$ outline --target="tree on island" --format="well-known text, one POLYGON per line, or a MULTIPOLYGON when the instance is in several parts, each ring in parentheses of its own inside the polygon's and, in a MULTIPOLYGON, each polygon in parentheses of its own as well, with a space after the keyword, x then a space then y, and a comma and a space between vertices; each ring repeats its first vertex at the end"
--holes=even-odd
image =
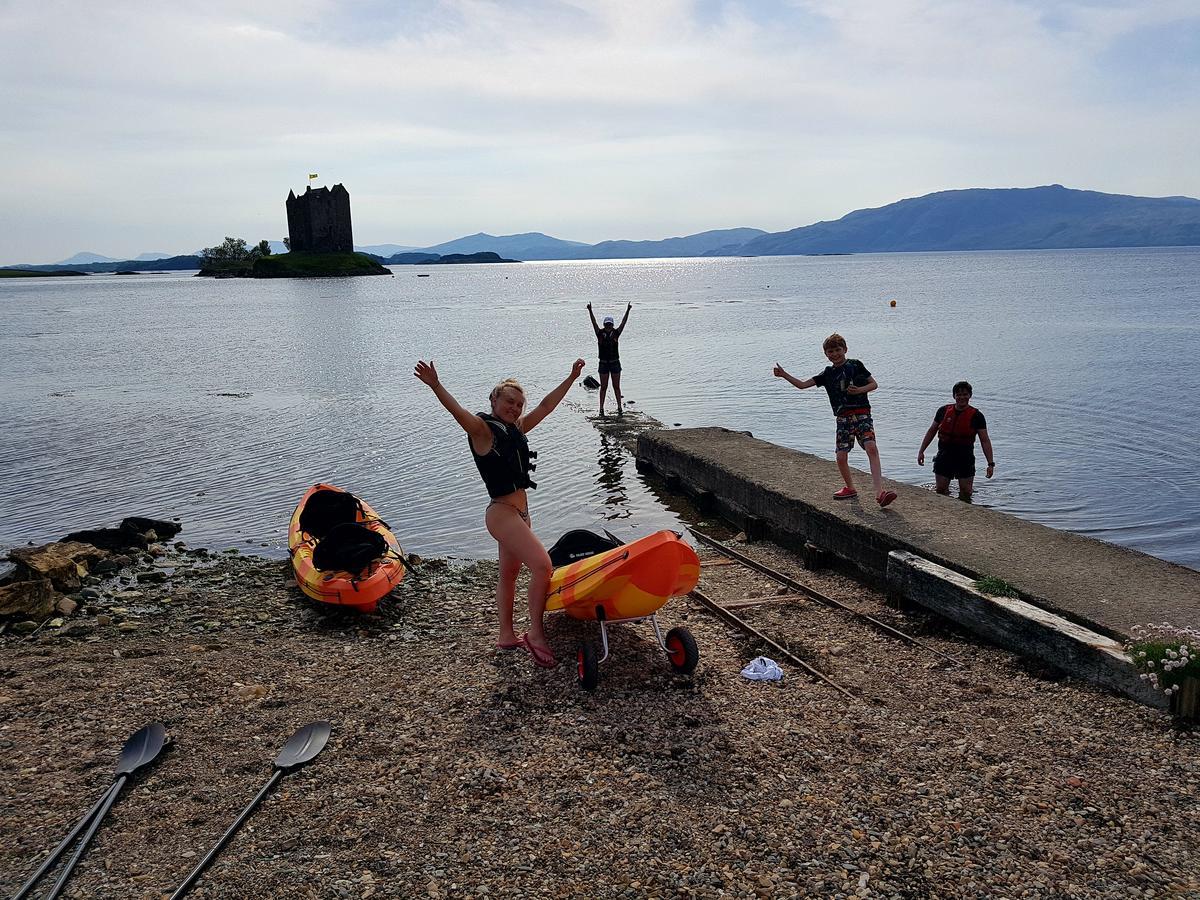
POLYGON ((249 271, 257 260, 272 255, 269 241, 264 239, 251 248, 244 239, 227 236, 221 244, 201 250, 202 271, 229 273, 249 271))

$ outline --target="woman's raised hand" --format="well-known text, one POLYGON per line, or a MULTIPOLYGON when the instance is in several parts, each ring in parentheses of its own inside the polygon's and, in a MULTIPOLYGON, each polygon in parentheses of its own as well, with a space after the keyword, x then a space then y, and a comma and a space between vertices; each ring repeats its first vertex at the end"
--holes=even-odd
POLYGON ((436 388, 439 383, 439 378, 432 360, 430 362, 418 361, 413 374, 422 382, 432 388, 436 388))
POLYGON ((586 307, 590 312, 592 309, 592 304, 589 302, 586 307))
POLYGON ((572 372, 571 376, 573 379, 578 377, 584 368, 585 362, 582 358, 576 360, 572 367, 572 372))

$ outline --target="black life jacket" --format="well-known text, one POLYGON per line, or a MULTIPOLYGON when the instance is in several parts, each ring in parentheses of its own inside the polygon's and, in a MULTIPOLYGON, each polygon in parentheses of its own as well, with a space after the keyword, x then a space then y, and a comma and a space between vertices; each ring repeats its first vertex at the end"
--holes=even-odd
POLYGON ((598 348, 598 357, 599 361, 611 362, 619 361, 619 344, 618 346, 619 335, 615 328, 611 332, 606 329, 601 329, 597 332, 598 348))
POLYGON ((519 489, 536 488, 537 484, 530 479, 529 473, 536 469, 536 464, 531 461, 537 457, 536 451, 531 451, 526 437, 516 425, 509 425, 491 414, 480 412, 479 416, 488 424, 493 433, 493 447, 488 453, 481 456, 471 447, 473 457, 491 498, 504 497, 519 489))
POLYGON ((949 404, 944 409, 943 416, 938 429, 939 445, 945 444, 957 447, 973 448, 977 432, 972 424, 976 410, 968 404, 962 411, 958 411, 955 404, 949 404))

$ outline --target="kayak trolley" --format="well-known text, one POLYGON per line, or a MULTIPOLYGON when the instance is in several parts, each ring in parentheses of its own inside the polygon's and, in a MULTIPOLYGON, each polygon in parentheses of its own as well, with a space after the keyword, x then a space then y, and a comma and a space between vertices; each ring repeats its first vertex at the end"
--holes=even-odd
POLYGON ((655 613, 637 617, 608 620, 602 606, 597 605, 596 616, 600 631, 602 654, 598 658, 595 646, 587 641, 580 643, 577 652, 578 677, 581 687, 586 690, 595 690, 599 681, 599 665, 609 658, 608 624, 629 624, 650 620, 658 643, 666 655, 671 668, 678 674, 689 675, 693 673, 699 661, 699 652, 695 639, 686 627, 676 626, 663 635, 655 613))
POLYGON ((650 620, 658 643, 675 672, 687 675, 695 671, 699 658, 696 642, 687 628, 674 627, 664 635, 655 615, 672 597, 685 594, 696 586, 699 576, 699 561, 693 548, 676 532, 663 530, 626 544, 607 532, 603 536, 579 529, 564 534, 548 552, 554 568, 548 592, 546 611, 562 610, 575 619, 596 621, 600 629, 600 655, 592 642, 584 641, 577 650, 578 677, 584 690, 594 690, 599 681, 599 667, 610 655, 608 626, 650 620))

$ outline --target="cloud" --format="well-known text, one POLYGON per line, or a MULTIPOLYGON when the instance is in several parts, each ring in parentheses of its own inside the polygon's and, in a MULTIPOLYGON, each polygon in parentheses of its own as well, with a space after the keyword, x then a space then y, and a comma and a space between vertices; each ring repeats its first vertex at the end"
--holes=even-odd
POLYGON ((17 238, 2 250, 7 262, 68 256, 89 227, 99 251, 115 256, 164 245, 190 250, 231 233, 277 237, 282 234, 282 198, 311 171, 347 184, 355 199, 356 234, 366 242, 430 243, 466 232, 544 230, 572 239, 651 238, 733 224, 783 229, 936 189, 1049 183, 1144 194, 1200 194, 1200 177, 1179 148, 1197 144, 1200 73, 1200 15, 1188 3, 932 2, 614 0, 610 2, 298 2, 287 6, 216 1, 198 7, 132 2, 90 6, 17 0, 0 10, 0 78, 17 88, 0 94, 0 164, 17 176, 21 198, 0 210, 0 230, 17 238))

